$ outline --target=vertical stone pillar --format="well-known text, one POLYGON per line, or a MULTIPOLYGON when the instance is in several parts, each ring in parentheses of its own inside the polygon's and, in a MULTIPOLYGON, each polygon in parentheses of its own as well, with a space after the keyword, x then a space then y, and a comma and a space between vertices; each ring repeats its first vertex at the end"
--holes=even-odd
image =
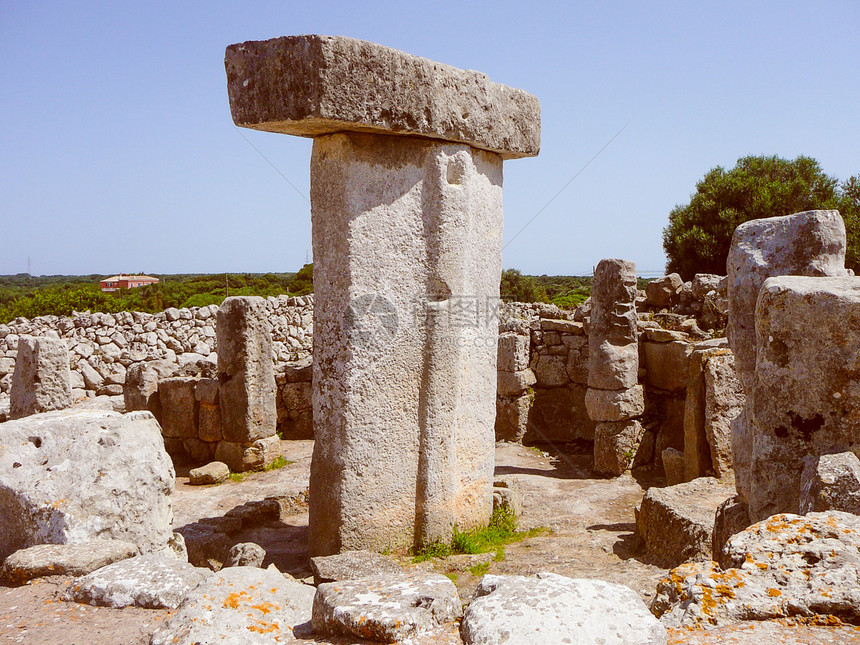
MULTIPOLYGON (((732 422, 732 458, 737 491, 743 502, 749 503, 751 489, 756 484, 750 479, 756 441, 754 391, 757 349, 756 326, 756 304, 763 284, 768 277, 787 275, 819 277, 848 275, 844 267, 846 247, 845 225, 838 211, 816 210, 778 217, 753 220, 740 225, 734 232, 727 260, 727 293, 729 304, 727 335, 735 360, 735 366, 746 396, 743 412, 732 422)), ((766 458, 764 452, 759 458, 766 458)))
POLYGON ((276 440, 276 400, 277 392, 273 366, 271 333, 266 316, 265 300, 260 297, 240 297, 227 297, 217 312, 216 327, 218 355, 219 401, 222 439, 216 450, 216 457, 237 472, 263 466, 272 456, 270 443, 276 440))
POLYGON ((639 360, 635 301, 637 293, 637 281, 634 262, 616 259, 603 259, 595 270, 592 291, 592 309, 589 330, 589 359, 588 390, 586 394, 586 408, 591 419, 596 421, 594 451, 596 472, 618 475, 628 468, 632 462, 643 433, 642 426, 636 418, 644 412, 644 391, 638 380, 639 360))
POLYGON ((71 394, 69 352, 65 340, 45 337, 20 336, 18 343, 17 354, 10 392, 10 418, 14 419, 42 412, 67 408, 71 406, 71 394))
POLYGON ((310 483, 310 551, 323 555, 346 549, 402 547, 450 539, 455 525, 463 530, 487 523, 492 509, 497 323, 502 237, 502 159, 536 155, 539 147, 539 105, 533 95, 490 82, 484 74, 449 67, 374 44, 346 38, 305 35, 230 46, 226 61, 231 108, 236 125, 315 138, 311 163, 311 192, 315 286, 313 399, 315 444, 310 483))

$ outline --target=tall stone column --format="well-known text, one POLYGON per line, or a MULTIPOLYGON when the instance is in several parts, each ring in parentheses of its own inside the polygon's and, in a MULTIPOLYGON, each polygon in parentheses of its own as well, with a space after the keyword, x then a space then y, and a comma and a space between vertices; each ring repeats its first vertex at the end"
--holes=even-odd
POLYGON ((589 417, 596 422, 594 450, 594 467, 597 472, 616 475, 623 473, 631 465, 643 433, 642 426, 636 418, 644 412, 644 394, 642 386, 638 384, 639 355, 638 350, 636 309, 637 281, 634 262, 616 259, 604 259, 596 266, 592 289, 592 310, 589 328, 589 355, 588 388, 585 401, 589 417))
POLYGON ((70 367, 69 352, 65 340, 56 338, 23 336, 19 339, 15 370, 13 374, 10 395, 10 418, 15 419, 42 412, 67 408, 72 404, 70 380, 70 367))
POLYGON ((465 530, 488 522, 492 509, 497 323, 502 237, 502 159, 536 155, 539 148, 539 106, 535 96, 491 82, 484 74, 461 70, 370 43, 341 37, 299 36, 230 46, 225 57, 232 112, 236 125, 315 138, 311 163, 311 193, 314 259, 314 407, 315 443, 310 482, 310 551, 322 555, 348 549, 402 547, 450 539, 455 526, 465 530))

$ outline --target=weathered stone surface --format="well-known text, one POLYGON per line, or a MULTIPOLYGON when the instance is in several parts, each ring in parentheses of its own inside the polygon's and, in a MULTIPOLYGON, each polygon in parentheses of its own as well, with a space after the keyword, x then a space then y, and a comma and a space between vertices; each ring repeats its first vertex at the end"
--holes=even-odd
POLYGON ((661 460, 668 487, 683 483, 687 480, 685 470, 685 457, 683 452, 671 447, 667 447, 661 453, 661 460))
POLYGON ((536 376, 533 371, 529 369, 516 372, 507 372, 499 371, 497 381, 497 392, 504 396, 515 397, 522 393, 537 382, 536 376))
POLYGON ((706 475, 708 470, 711 466, 710 448, 705 429, 705 387, 704 366, 713 349, 696 345, 690 355, 688 363, 687 383, 685 396, 684 425, 685 481, 690 481, 698 477, 706 475))
POLYGON ((595 270, 592 291, 592 308, 589 331, 589 367, 588 386, 600 389, 625 389, 636 385, 638 378, 639 358, 637 346, 637 324, 635 304, 636 294, 636 283, 635 265, 630 261, 605 259, 600 262, 595 270))
POLYGON ((38 413, 67 408, 72 405, 69 360, 69 354, 66 341, 62 339, 43 337, 21 336, 17 344, 17 356, 10 391, 10 418, 14 419, 38 413))
POLYGON ((745 401, 745 397, 741 381, 735 368, 734 356, 727 350, 716 350, 710 352, 704 364, 705 397, 704 402, 704 428, 708 443, 712 468, 718 478, 733 477, 732 446, 732 437, 731 422, 741 414, 745 401))
POLYGON ((316 438, 310 478, 310 554, 325 555, 348 549, 379 549, 450 538, 454 524, 463 529, 485 524, 491 514, 498 321, 496 311, 480 305, 498 299, 501 270, 502 215, 502 158, 461 144, 444 144, 417 138, 346 133, 316 137, 311 165, 311 187, 315 296, 314 418, 316 438), (422 311, 415 325, 416 306, 422 311))
POLYGON ((813 618, 817 615, 828 621, 834 616, 848 623, 860 624, 860 516, 835 511, 803 515, 779 514, 753 525, 732 537, 725 548, 727 563, 735 568, 722 569, 714 562, 685 564, 673 570, 658 587, 652 610, 666 627, 718 627, 742 620, 768 620, 784 618, 813 618))
POLYGON ((494 482, 493 493, 493 507, 494 511, 499 509, 508 511, 516 517, 520 517, 523 512, 523 495, 518 478, 514 476, 507 477, 497 477, 494 482))
POLYGON ((648 304, 657 307, 668 307, 677 304, 679 301, 680 293, 684 283, 679 274, 673 273, 666 276, 652 280, 647 283, 645 290, 648 304))
POLYGON ((266 465, 270 464, 277 455, 280 446, 278 437, 275 435, 270 437, 259 439, 249 444, 235 443, 221 440, 218 444, 214 455, 216 460, 226 463, 231 472, 240 472, 263 469, 266 465))
POLYGON ((186 525, 177 529, 177 533, 183 536, 188 556, 188 562, 197 567, 207 567, 213 570, 220 569, 229 556, 229 551, 232 546, 232 540, 215 526, 201 522, 186 525))
POLYGON ((555 331, 564 334, 585 335, 584 323, 571 320, 541 318, 540 325, 542 331, 555 331))
POLYGON ((134 544, 117 540, 96 539, 85 543, 75 544, 40 544, 17 551, 6 558, 0 571, 0 578, 7 584, 15 586, 22 585, 32 579, 55 575, 82 576, 115 562, 138 555, 138 547, 134 544))
POLYGON ((189 484, 194 485, 201 485, 218 484, 226 481, 230 473, 229 467, 222 462, 215 461, 195 469, 191 469, 189 473, 189 484))
POLYGON ((696 273, 691 283, 691 294, 695 300, 702 301, 709 292, 714 291, 720 292, 725 289, 725 281, 726 277, 714 274, 708 274, 696 273))
POLYGON ((344 580, 319 585, 314 599, 312 622, 315 634, 342 635, 384 642, 398 642, 413 635, 419 630, 432 628, 452 622, 462 616, 461 602, 455 586, 446 576, 431 573, 385 574, 356 580, 344 580))
POLYGON ((267 319, 265 298, 256 296, 227 297, 218 310, 216 331, 218 351, 219 401, 221 416, 221 430, 224 441, 247 444, 275 435, 277 422, 276 402, 277 392, 273 367, 271 330, 267 319))
POLYGON ((629 468, 633 461, 643 434, 643 428, 638 420, 616 422, 601 422, 596 425, 594 436, 594 470, 599 473, 613 475, 619 475, 629 468))
POLYGON ((496 403, 495 435, 497 440, 503 440, 513 442, 520 442, 526 434, 531 406, 534 397, 527 394, 513 398, 498 395, 496 403))
POLYGON ((474 598, 467 608, 461 626, 461 635, 465 643, 472 645, 494 645, 500 643, 570 643, 576 645, 599 643, 618 645, 664 645, 667 641, 667 631, 651 613, 636 593, 628 587, 596 580, 573 579, 551 573, 539 573, 532 577, 485 575, 480 582, 474 598))
POLYGON ((154 609, 174 609, 179 605, 189 590, 205 579, 211 572, 199 569, 167 553, 160 553, 133 557, 103 567, 76 580, 70 588, 65 599, 83 603, 116 608, 132 606, 154 609))
POLYGON ((736 495, 719 505, 715 515, 712 545, 712 559, 716 561, 724 568, 731 568, 724 554, 724 548, 729 539, 752 524, 749 518, 747 507, 740 497, 736 495))
POLYGON ((664 567, 673 567, 687 561, 711 560, 715 512, 719 505, 734 495, 734 488, 713 478, 698 478, 693 481, 663 488, 650 487, 635 513, 637 532, 642 539, 649 557, 654 563, 664 567))
POLYGON ((122 415, 114 412, 71 409, 40 414, 4 423, 0 435, 0 543, 0 559, 19 549, 38 544, 82 543, 97 538, 133 542, 144 553, 163 548, 171 536, 171 500, 175 479, 173 466, 164 448, 159 426, 150 412, 140 411, 122 415))
POLYGON ((679 341, 671 342, 643 342, 646 374, 646 381, 648 385, 669 391, 683 390, 687 387, 688 369, 689 358, 693 348, 689 342, 679 341))
POLYGON ((345 131, 361 131, 388 134, 416 135, 460 143, 499 154, 503 158, 537 156, 540 146, 540 108, 537 98, 527 92, 491 82, 487 76, 479 72, 459 69, 376 44, 339 36, 307 35, 236 44, 227 48, 225 62, 232 115, 236 125, 267 131, 313 137, 345 131))
POLYGON ((277 572, 253 567, 230 567, 213 574, 190 591, 176 611, 152 636, 150 645, 194 645, 200 643, 240 643, 250 645, 268 645, 274 642, 287 642, 293 639, 293 630, 309 622, 313 603, 314 588, 287 578, 277 572))
POLYGON ((159 381, 158 385, 161 408, 161 425, 164 436, 172 438, 197 438, 198 434, 197 425, 197 411, 198 403, 195 397, 195 387, 198 379, 191 377, 172 377, 159 381))
POLYGON ((232 546, 224 563, 224 567, 248 566, 249 567, 262 567, 264 561, 266 556, 266 552, 264 548, 253 542, 237 543, 232 546))
POLYGON ((363 550, 355 550, 329 556, 320 556, 311 558, 311 567, 314 577, 314 585, 318 586, 322 583, 369 578, 373 578, 383 574, 397 574, 402 573, 401 567, 391 559, 375 552, 363 550))
POLYGON ((161 408, 158 387, 159 380, 172 376, 177 368, 177 364, 164 360, 154 360, 131 365, 126 372, 125 384, 123 388, 123 393, 126 411, 148 410, 154 414, 157 419, 161 420, 161 408))
POLYGON ((212 442, 217 442, 221 440, 223 436, 221 430, 221 420, 220 405, 200 402, 197 410, 198 432, 198 437, 201 441, 212 442))
POLYGON ((801 480, 800 513, 819 512, 830 510, 836 510, 860 515, 860 459, 851 451, 842 453, 805 457, 801 480))
POLYGON ((528 368, 530 359, 530 336, 518 334, 511 332, 504 332, 499 335, 497 355, 497 370, 507 372, 517 372, 528 368))
POLYGON ((860 452, 860 307, 860 278, 819 278, 783 276, 766 280, 762 288, 757 309, 757 337, 758 357, 755 371, 752 410, 754 435, 752 444, 748 501, 751 520, 758 521, 777 512, 799 512, 801 477, 804 457, 850 451, 860 452))
POLYGON ((588 381, 589 365, 589 356, 588 349, 589 345, 588 336, 573 336, 565 338, 565 344, 569 348, 566 367, 569 378, 574 383, 583 385, 587 385, 588 381))
POLYGON ((755 315, 758 296, 764 282, 768 277, 788 275, 811 276, 846 276, 844 265, 846 244, 845 226, 837 210, 801 212, 786 216, 752 220, 738 226, 734 233, 727 261, 727 290, 730 312, 727 334, 731 348, 736 357, 736 364, 747 392, 753 388, 752 375, 755 368, 757 347, 755 315))
POLYGON ((585 404, 589 417, 595 421, 622 421, 631 419, 641 415, 645 410, 645 404, 644 389, 640 384, 625 390, 601 390, 593 388, 588 388, 585 399, 585 404))
POLYGON ((537 385, 541 387, 557 387, 565 385, 569 380, 566 369, 566 358, 563 356, 557 356, 542 354, 539 357, 534 369, 534 373, 536 377, 537 385))

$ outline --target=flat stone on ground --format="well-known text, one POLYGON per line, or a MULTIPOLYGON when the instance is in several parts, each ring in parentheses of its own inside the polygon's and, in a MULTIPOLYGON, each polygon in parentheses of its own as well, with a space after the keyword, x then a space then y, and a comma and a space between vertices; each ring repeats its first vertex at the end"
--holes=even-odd
POLYGON ((717 507, 735 494, 734 485, 723 483, 714 478, 698 478, 693 481, 663 488, 652 487, 648 490, 636 512, 636 528, 645 545, 648 555, 655 563, 665 567, 672 567, 691 560, 710 560, 713 537, 714 520, 717 507))
POLYGON ((292 580, 274 571, 250 567, 230 567, 212 575, 191 591, 173 615, 153 634, 150 645, 193 645, 199 643, 241 643, 245 645, 265 645, 293 640, 293 629, 310 621, 314 595, 314 588, 292 580))
POLYGON ((138 547, 132 543, 116 540, 93 540, 82 544, 42 544, 19 550, 6 558, 0 571, 0 579, 11 585, 21 585, 32 579, 54 575, 64 575, 83 576, 112 563, 138 555, 138 547))
POLYGON ((423 630, 429 630, 454 621, 462 615, 461 601, 453 582, 444 575, 429 573, 411 573, 407 574, 389 574, 368 578, 319 584, 314 600, 312 621, 314 632, 318 634, 349 636, 385 642, 398 642, 423 630))
POLYGON ((596 642, 605 645, 665 645, 667 638, 666 630, 650 612, 638 595, 628 587, 596 580, 573 579, 551 573, 539 573, 532 577, 484 575, 473 599, 466 610, 461 626, 461 636, 468 645, 568 643, 572 645, 589 645, 596 642))
POLYGON ((154 609, 166 608, 173 609, 178 606, 188 591, 207 577, 210 571, 199 569, 167 553, 160 553, 135 557, 108 565, 76 580, 70 589, 65 599, 73 601, 117 608, 132 606, 154 609))
POLYGON ((311 558, 311 566, 314 576, 314 584, 318 585, 322 583, 374 577, 382 574, 393 573, 402 573, 402 569, 393 560, 373 551, 363 550, 353 550, 330 556, 320 556, 311 558))

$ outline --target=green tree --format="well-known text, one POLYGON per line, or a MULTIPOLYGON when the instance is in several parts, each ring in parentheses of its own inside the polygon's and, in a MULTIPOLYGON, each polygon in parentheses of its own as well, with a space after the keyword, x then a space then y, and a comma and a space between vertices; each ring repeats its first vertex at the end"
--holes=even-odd
POLYGON ((501 279, 500 290, 501 297, 506 301, 529 302, 547 302, 547 298, 545 290, 537 284, 535 280, 531 277, 522 275, 521 272, 515 269, 508 269, 503 271, 501 279))
POLYGON ((311 263, 303 266, 298 272, 288 287, 290 295, 299 296, 309 294, 313 292, 313 264, 311 263))
POLYGON ((725 274, 727 257, 733 232, 739 224, 754 219, 786 215, 811 209, 838 208, 845 219, 849 234, 848 266, 857 270, 858 229, 858 179, 854 176, 840 186, 836 179, 825 174, 815 159, 803 156, 788 160, 775 156, 748 156, 738 160, 734 168, 727 170, 719 166, 708 172, 696 186, 696 190, 688 204, 676 206, 669 215, 669 224, 663 231, 663 246, 668 258, 666 272, 677 272, 687 281, 697 272, 725 274))

